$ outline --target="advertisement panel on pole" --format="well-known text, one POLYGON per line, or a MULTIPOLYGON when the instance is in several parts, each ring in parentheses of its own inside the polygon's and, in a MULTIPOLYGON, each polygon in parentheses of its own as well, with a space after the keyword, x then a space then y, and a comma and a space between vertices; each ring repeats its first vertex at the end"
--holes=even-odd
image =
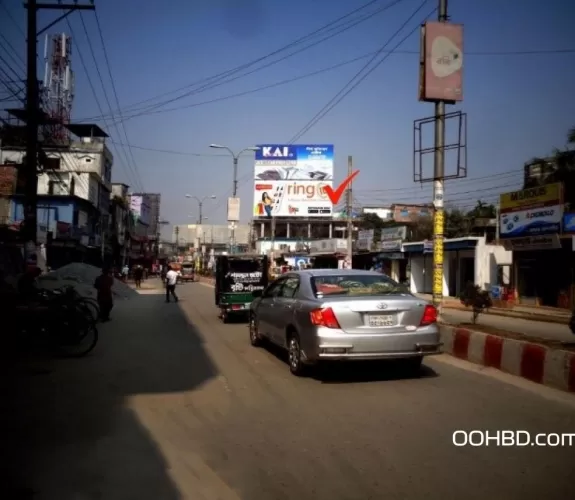
POLYGON ((253 216, 259 217, 331 217, 333 209, 332 204, 325 190, 326 185, 331 187, 332 182, 296 181, 291 182, 281 181, 270 181, 266 182, 254 181, 254 203, 253 216))
POLYGON ((334 149, 333 145, 275 145, 265 144, 258 145, 258 149, 255 153, 255 164, 254 179, 266 181, 333 181, 334 149))
POLYGON ((501 194, 500 199, 500 238, 507 238, 556 234, 560 232, 563 215, 563 188, 561 183, 555 183, 535 188, 501 194))
POLYGON ((454 102, 463 101, 463 25, 433 21, 428 21, 422 28, 420 66, 419 97, 420 101, 432 102, 442 100, 454 102))
POLYGON ((227 220, 229 222, 239 222, 240 218, 240 198, 236 197, 228 197, 227 220))

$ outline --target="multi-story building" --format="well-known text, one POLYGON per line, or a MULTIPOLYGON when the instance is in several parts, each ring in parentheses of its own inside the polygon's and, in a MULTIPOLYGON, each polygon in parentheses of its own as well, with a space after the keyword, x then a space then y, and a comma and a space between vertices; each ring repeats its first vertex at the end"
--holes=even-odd
MULTIPOLYGON (((98 263, 111 250, 103 239, 108 230, 113 156, 106 144, 107 134, 95 124, 66 125, 75 138, 66 144, 55 146, 43 145, 40 160, 44 170, 38 175, 38 242, 47 245, 47 255, 48 265, 55 267, 66 261, 81 259, 98 263)), ((24 187, 20 168, 25 159, 25 142, 3 140, 0 150, 0 172, 2 180, 2 190, 0 194, 5 202, 0 204, 1 213, 10 221, 18 223, 24 219, 24 187)))
MULTIPOLYGON (((173 240, 180 248, 188 248, 199 249, 203 246, 207 249, 224 250, 228 250, 231 240, 231 228, 227 225, 193 224, 189 225, 176 225, 173 229, 173 240)), ((250 225, 246 224, 238 224, 235 228, 235 242, 239 251, 247 251, 250 241, 250 225)))
POLYGON ((157 193, 133 193, 130 197, 141 197, 142 201, 142 206, 146 210, 147 228, 147 236, 151 239, 156 238, 160 228, 160 216, 161 194, 157 193))

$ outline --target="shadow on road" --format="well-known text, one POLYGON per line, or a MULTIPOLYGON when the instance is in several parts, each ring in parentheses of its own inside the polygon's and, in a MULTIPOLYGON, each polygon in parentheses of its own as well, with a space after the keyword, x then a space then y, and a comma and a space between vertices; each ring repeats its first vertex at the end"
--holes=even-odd
MULTIPOLYGON (((419 373, 414 373, 405 367, 400 361, 394 360, 388 361, 363 361, 322 363, 310 369, 309 372, 310 377, 320 382, 328 384, 362 383, 382 381, 389 381, 405 379, 426 378, 433 378, 439 376, 436 371, 424 364, 419 373)), ((264 346, 266 350, 272 354, 279 360, 286 365, 286 371, 288 368, 288 357, 286 351, 269 342, 265 342, 264 346)))
POLYGON ((15 500, 27 498, 54 500, 98 499, 113 500, 135 499, 176 500, 182 497, 169 475, 168 466, 153 440, 130 406, 134 396, 149 395, 160 405, 162 394, 193 390, 216 375, 216 369, 205 352, 199 335, 176 304, 164 304, 162 295, 143 295, 118 303, 112 315, 113 321, 100 327, 101 341, 91 355, 83 359, 65 360, 14 359, 6 352, 0 368, 0 388, 2 395, 0 406, 0 454, 3 478, 0 484, 0 498, 15 500))

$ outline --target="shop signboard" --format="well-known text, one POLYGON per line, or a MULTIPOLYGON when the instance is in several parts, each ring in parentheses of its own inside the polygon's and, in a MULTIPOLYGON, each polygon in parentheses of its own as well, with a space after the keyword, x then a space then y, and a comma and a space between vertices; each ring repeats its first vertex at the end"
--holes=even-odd
POLYGON ((332 217, 334 212, 332 203, 324 188, 332 187, 334 166, 334 145, 287 145, 265 144, 259 145, 255 155, 254 182, 254 197, 253 216, 258 217, 332 217))
POLYGON ((407 226, 397 226, 395 227, 389 227, 381 229, 381 241, 394 240, 405 240, 407 233, 407 226))
POLYGON ((563 217, 563 231, 566 233, 575 233, 575 213, 566 213, 563 217))
POLYGON ((316 240, 310 242, 310 253, 325 253, 323 254, 332 253, 343 252, 347 250, 347 240, 342 238, 333 238, 335 239, 316 240))
POLYGON ((500 196, 500 238, 515 238, 519 237, 558 234, 561 230, 561 226, 563 218, 563 190, 561 182, 515 192, 505 193, 500 196))
POLYGON ((508 239, 503 241, 504 248, 509 251, 531 251, 555 249, 561 248, 561 243, 558 234, 552 234, 550 235, 528 236, 508 239))
POLYGON ((396 239, 392 240, 385 240, 380 242, 380 251, 385 252, 396 252, 401 251, 402 247, 402 240, 400 239, 396 239))
POLYGON ((358 231, 358 236, 356 242, 356 250, 371 250, 372 243, 374 238, 374 229, 370 230, 364 230, 358 231))

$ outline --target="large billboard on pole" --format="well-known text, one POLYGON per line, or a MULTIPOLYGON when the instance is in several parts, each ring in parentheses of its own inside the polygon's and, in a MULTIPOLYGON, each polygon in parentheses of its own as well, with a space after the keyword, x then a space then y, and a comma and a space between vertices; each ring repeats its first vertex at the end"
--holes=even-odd
POLYGON ((325 191, 326 186, 332 187, 334 164, 334 145, 289 145, 263 144, 255 154, 253 217, 332 217, 334 207, 325 191))

